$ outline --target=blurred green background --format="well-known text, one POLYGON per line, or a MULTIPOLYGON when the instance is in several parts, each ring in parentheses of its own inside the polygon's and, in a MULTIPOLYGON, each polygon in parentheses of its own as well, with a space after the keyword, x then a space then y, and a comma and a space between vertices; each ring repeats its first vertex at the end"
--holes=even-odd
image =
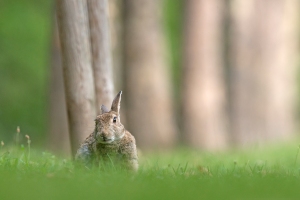
MULTIPOLYGON (((49 127, 48 119, 49 115, 49 93, 50 89, 49 82, 50 78, 51 56, 51 45, 53 37, 55 2, 50 0, 39 1, 29 0, 24 1, 20 0, 13 1, 3 0, 0 3, 0 141, 2 140, 6 143, 12 143, 17 126, 20 126, 22 135, 27 134, 31 136, 34 145, 45 146, 47 139, 47 135, 49 127)), ((192 17, 195 17, 197 23, 203 26, 211 26, 211 22, 205 18, 205 10, 203 10, 204 15, 186 16, 185 21, 183 17, 189 13, 184 11, 188 4, 181 0, 164 0, 164 4, 163 15, 169 56, 172 69, 172 78, 173 100, 176 107, 176 116, 178 126, 183 126, 196 117, 190 116, 190 118, 186 118, 187 123, 181 120, 183 105, 190 106, 188 102, 183 102, 182 98, 185 94, 179 93, 187 90, 186 88, 181 89, 187 85, 193 85, 188 82, 183 84, 183 79, 190 79, 183 76, 189 67, 186 61, 183 61, 184 42, 183 37, 183 32, 194 26, 192 17), (204 19, 199 23, 197 19, 204 19), (186 20, 189 16, 191 21, 186 20), (187 28, 182 26, 187 24, 187 28)), ((234 63, 230 73, 228 69, 220 69, 225 71, 225 78, 230 79, 232 83, 226 79, 228 86, 223 87, 219 90, 231 90, 235 85, 235 81, 242 81, 240 91, 253 89, 253 93, 258 93, 255 100, 259 104, 261 103, 261 111, 248 118, 248 112, 260 108, 248 106, 247 97, 241 102, 245 108, 242 108, 240 113, 233 113, 228 114, 232 121, 237 121, 239 114, 241 113, 245 115, 239 118, 245 118, 243 123, 254 121, 250 126, 261 125, 259 128, 269 125, 271 126, 287 119, 288 122, 289 117, 275 118, 272 122, 260 125, 256 120, 256 115, 269 116, 261 119, 270 118, 276 114, 268 113, 264 107, 270 104, 268 96, 274 95, 274 108, 277 109, 272 113, 278 113, 283 115, 289 112, 289 106, 281 112, 280 107, 284 107, 281 103, 288 105, 290 101, 285 102, 279 98, 279 106, 276 103, 276 97, 283 93, 283 98, 290 97, 284 91, 286 86, 280 86, 284 81, 275 83, 273 79, 268 82, 268 73, 257 76, 259 73, 260 63, 268 62, 268 58, 252 62, 257 62, 256 70, 250 71, 248 60, 234 63), (246 66, 246 70, 239 74, 239 63, 246 66), (265 95, 264 90, 268 90, 272 91, 265 95), (260 102, 262 98, 266 102, 260 102), (263 83, 266 78, 266 84, 263 83), (246 73, 249 77, 244 76, 246 73), (260 86, 264 86, 261 90, 260 86), (259 95, 264 96, 260 98, 259 95)), ((256 21, 247 28, 258 34, 251 36, 244 36, 242 32, 237 36, 241 38, 245 38, 245 42, 255 40, 257 45, 250 46, 252 53, 250 57, 257 54, 256 50, 264 52, 264 49, 272 48, 273 43, 282 39, 286 39, 285 43, 297 43, 296 38, 287 39, 279 36, 273 40, 260 45, 260 39, 254 38, 260 34, 264 35, 261 40, 268 38, 269 30, 259 26, 260 21, 256 21)), ((229 22, 226 18, 226 12, 231 12, 237 16, 231 20, 240 20, 242 17, 230 10, 228 4, 236 1, 226 1, 225 9, 225 13, 218 26, 227 31, 229 22)), ((231 36, 232 42, 228 45, 229 31, 225 37, 220 40, 224 43, 222 47, 212 47, 222 51, 222 56, 228 56, 230 45, 236 45, 234 40, 235 35, 231 36)), ((227 93, 224 101, 228 101, 225 109, 239 110, 233 106, 237 104, 238 100, 234 102, 238 97, 232 97, 230 91, 224 91, 229 93, 227 93)), ((278 3, 277 7, 268 11, 273 11, 269 14, 270 26, 280 22, 280 20, 274 19, 273 14, 277 12, 285 17, 286 13, 282 14, 280 9, 276 10, 281 4, 278 3)), ((217 66, 226 68, 230 59, 240 59, 243 55, 236 58, 234 52, 230 58, 221 58, 224 65, 217 66)), ((274 133, 271 138, 275 138, 285 134, 285 128, 275 133, 277 128, 274 126, 274 133)), ((210 84, 204 80, 201 84, 195 83, 200 96, 206 92, 201 90, 201 85, 210 84)), ((286 79, 285 75, 289 73, 293 66, 288 66, 293 64, 287 62, 283 64, 288 68, 286 73, 282 77, 278 75, 279 79, 286 79)), ((285 45, 282 46, 288 50, 281 55, 276 51, 270 53, 271 56, 276 55, 279 57, 290 51, 285 45)), ((195 46, 199 46, 198 41, 206 40, 205 36, 202 38, 195 38, 195 46)), ((204 4, 210 1, 203 1, 202 9, 210 9, 209 4, 204 4)), ((254 6, 264 6, 267 1, 261 4, 258 0, 254 6)), ((200 51, 206 52, 206 48, 211 44, 207 44, 200 51)), ((184 128, 179 127, 179 132, 188 132, 184 128)), ((270 65, 266 65, 265 71, 270 72, 270 65)), ((287 20, 286 24, 291 24, 295 28, 297 26, 287 20)), ((247 45, 240 47, 240 49, 248 49, 247 45)), ((253 139, 260 141, 260 135, 253 139)), ((205 57, 210 55, 205 53, 200 55, 205 57)), ((282 25, 281 30, 284 31, 286 27, 282 25)), ((297 48, 296 53, 297 59, 299 53, 297 48)), ((212 8, 217 9, 219 5, 216 5, 212 8)), ((223 122, 226 123, 236 125, 232 122, 223 122)), ((208 75, 204 75, 198 79, 204 78, 208 75)), ((270 133, 265 140, 269 140, 270 133)), ((219 93, 218 89, 212 92, 219 93)), ((237 133, 228 133, 231 136, 237 133)), ((194 99, 191 95, 188 99, 194 99)), ((197 76, 202 73, 196 72, 197 76)), ((237 123, 236 127, 242 125, 237 123)), ((281 31, 279 35, 284 35, 281 31)), ((269 110, 274 109, 270 106, 269 110)), ((209 32, 205 34, 210 36, 209 32)), ((262 131, 258 129, 257 133, 262 131)), ((243 22, 238 25, 242 26, 243 22)), ((194 66, 190 68, 198 68, 194 66)), ((281 72, 285 72, 280 68, 281 72)), ((208 94, 214 96, 216 94, 208 94)), ((234 88, 233 89, 238 91, 238 89, 234 88)))
MULTIPOLYGON (((41 1, 31 0, 20 0, 12 1, 4 0, 0 2, 0 105, 0 139, 8 143, 12 142, 18 125, 21 129, 21 133, 30 135, 35 143, 41 145, 45 144, 47 129, 47 115, 49 91, 48 81, 50 76, 51 42, 53 30, 55 5, 54 7, 54 1, 48 0, 41 1)), ((179 68, 181 60, 180 52, 182 15, 183 0, 165 0, 164 7, 164 17, 168 43, 171 56, 172 72, 174 82, 179 88, 180 76, 180 72, 179 68)))
POLYGON ((46 129, 47 104, 48 88, 47 82, 49 74, 50 37, 51 39, 53 16, 53 1, 47 0, 43 1, 27 0, 18 0, 16 1, 1 1, 0 4, 0 94, 0 139, 7 142, 12 141, 13 134, 16 132, 16 127, 20 126, 23 133, 33 136, 34 140, 44 141, 46 129))

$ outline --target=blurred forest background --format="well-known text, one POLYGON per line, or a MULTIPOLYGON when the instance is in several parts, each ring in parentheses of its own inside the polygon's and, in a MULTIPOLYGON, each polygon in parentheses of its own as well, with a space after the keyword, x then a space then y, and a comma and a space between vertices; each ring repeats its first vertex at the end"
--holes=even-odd
MULTIPOLYGON (((84 138, 93 131, 93 118, 98 112, 97 106, 103 104, 110 106, 111 99, 122 89, 123 93, 121 107, 121 120, 125 127, 137 138, 137 146, 142 149, 169 149, 179 145, 210 151, 219 151, 235 147, 242 147, 292 139, 298 135, 299 115, 299 20, 300 2, 296 0, 115 0, 108 0, 107 9, 107 23, 108 30, 104 29, 99 35, 96 29, 97 6, 93 6, 94 1, 88 0, 88 16, 82 32, 90 30, 91 38, 86 43, 90 58, 89 66, 104 63, 108 71, 94 71, 95 87, 89 88, 96 92, 104 88, 109 95, 97 97, 93 113, 85 118, 89 120, 80 138, 84 138), (111 48, 111 52, 105 52, 105 58, 95 55, 97 41, 111 48), (98 72, 103 82, 97 83, 98 72), (114 80, 111 86, 107 84, 110 80, 114 80), (105 40, 97 38, 100 34, 105 40)), ((13 1, 3 0, 0 5, 0 139, 7 143, 13 143, 17 125, 21 127, 21 135, 30 134, 34 146, 66 154, 70 154, 70 144, 61 53, 61 43, 65 53, 68 45, 64 40, 60 43, 58 30, 60 26, 60 38, 64 37, 63 29, 66 22, 63 14, 66 10, 62 3, 58 5, 59 27, 56 21, 56 6, 54 1, 17 0, 13 1)), ((69 60, 76 64, 77 59, 69 60)), ((101 7, 100 12, 106 14, 101 7)))

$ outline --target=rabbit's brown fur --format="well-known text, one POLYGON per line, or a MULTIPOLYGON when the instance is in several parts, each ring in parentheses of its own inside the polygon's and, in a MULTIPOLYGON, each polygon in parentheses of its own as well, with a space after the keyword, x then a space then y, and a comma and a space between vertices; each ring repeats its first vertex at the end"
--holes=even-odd
POLYGON ((86 164, 104 162, 108 160, 111 161, 115 161, 119 163, 126 168, 132 170, 136 171, 138 168, 138 159, 135 141, 135 139, 123 126, 120 121, 120 117, 119 113, 121 97, 122 92, 118 92, 120 93, 114 99, 110 112, 105 106, 101 106, 102 114, 98 116, 95 121, 95 128, 94 132, 87 137, 78 150, 75 159, 82 162, 86 164))

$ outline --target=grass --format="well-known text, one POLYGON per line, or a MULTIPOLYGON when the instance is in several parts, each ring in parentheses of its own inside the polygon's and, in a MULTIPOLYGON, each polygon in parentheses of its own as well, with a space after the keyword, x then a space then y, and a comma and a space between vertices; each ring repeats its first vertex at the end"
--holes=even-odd
POLYGON ((75 167, 71 160, 60 158, 48 153, 37 150, 30 149, 30 143, 27 139, 27 143, 18 148, 2 146, 0 152, 0 199, 102 199, 231 199, 292 199, 300 196, 300 159, 298 155, 299 148, 297 142, 270 146, 263 148, 255 147, 246 150, 212 154, 188 149, 178 149, 171 152, 144 153, 140 155, 140 170, 136 173, 125 172, 110 163, 100 168, 96 167, 89 169, 75 167))

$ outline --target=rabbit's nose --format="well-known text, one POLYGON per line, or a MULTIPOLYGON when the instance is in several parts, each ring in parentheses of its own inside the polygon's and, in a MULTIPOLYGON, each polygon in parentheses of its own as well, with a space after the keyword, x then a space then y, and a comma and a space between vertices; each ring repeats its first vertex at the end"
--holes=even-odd
POLYGON ((101 138, 104 140, 107 138, 103 135, 101 135, 101 138))
POLYGON ((102 140, 104 141, 108 141, 109 140, 105 135, 101 135, 102 140))

